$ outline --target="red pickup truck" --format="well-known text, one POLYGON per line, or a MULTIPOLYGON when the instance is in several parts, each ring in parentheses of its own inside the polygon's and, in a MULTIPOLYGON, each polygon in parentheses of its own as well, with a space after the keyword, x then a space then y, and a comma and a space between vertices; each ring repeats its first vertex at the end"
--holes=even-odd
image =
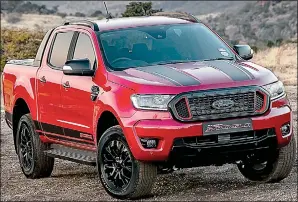
POLYGON ((39 178, 51 176, 55 157, 96 166, 103 186, 110 195, 119 198, 137 198, 149 195, 158 173, 166 173, 177 169, 231 163, 235 163, 246 178, 256 181, 276 182, 288 177, 296 156, 291 106, 287 98, 283 85, 271 71, 249 61, 253 56, 253 52, 248 45, 237 45, 231 47, 206 25, 194 18, 186 19, 161 16, 126 18, 91 21, 68 22, 47 32, 34 59, 8 61, 4 69, 2 81, 6 122, 12 128, 15 147, 23 174, 29 178, 39 178))

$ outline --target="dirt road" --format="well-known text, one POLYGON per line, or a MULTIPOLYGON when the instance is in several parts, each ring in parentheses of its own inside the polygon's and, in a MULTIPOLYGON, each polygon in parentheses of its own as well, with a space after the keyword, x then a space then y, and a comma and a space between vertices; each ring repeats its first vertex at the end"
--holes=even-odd
MULTIPOLYGON (((191 200, 215 200, 242 201, 261 200, 265 201, 278 200, 297 201, 297 160, 295 166, 290 176, 280 183, 270 184, 263 184, 248 181, 242 176, 234 165, 227 165, 220 167, 214 167, 214 166, 182 170, 171 174, 158 176, 157 182, 154 188, 152 197, 143 200, 155 200, 159 201, 164 200, 176 201, 191 200)), ((1 130, 1 201, 34 200, 42 200, 57 201, 61 200, 68 201, 84 201, 115 200, 106 194, 103 188, 100 184, 95 167, 86 166, 61 160, 56 160, 52 177, 43 179, 33 180, 26 179, 21 172, 16 154, 13 147, 12 135, 11 131, 4 122, 2 111, 1 130)), ((295 134, 297 137, 297 99, 296 86, 286 88, 294 111, 295 134)))

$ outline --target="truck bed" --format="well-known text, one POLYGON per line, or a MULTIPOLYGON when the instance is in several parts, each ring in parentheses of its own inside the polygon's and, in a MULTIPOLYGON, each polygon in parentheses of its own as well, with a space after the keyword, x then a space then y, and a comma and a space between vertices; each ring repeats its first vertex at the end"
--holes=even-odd
POLYGON ((22 88, 26 87, 28 89, 26 90, 31 89, 31 92, 28 92, 30 97, 32 98, 36 95, 35 94, 36 74, 39 67, 33 66, 33 59, 27 59, 25 60, 12 60, 8 61, 4 68, 2 76, 3 100, 4 101, 3 105, 5 111, 11 113, 12 113, 13 107, 14 105, 13 100, 16 100, 17 96, 15 92, 17 88, 22 88))

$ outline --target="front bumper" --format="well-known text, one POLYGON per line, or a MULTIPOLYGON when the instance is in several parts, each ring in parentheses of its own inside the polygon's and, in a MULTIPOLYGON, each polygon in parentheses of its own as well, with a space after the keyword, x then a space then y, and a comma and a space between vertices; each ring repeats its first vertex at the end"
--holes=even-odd
MULTIPOLYGON (((174 120, 168 112, 137 111, 132 118, 122 119, 123 129, 125 135, 133 155, 137 160, 148 161, 164 161, 169 159, 171 152, 177 150, 174 144, 176 139, 190 137, 202 137, 203 133, 202 122, 184 123, 174 120), (156 138, 160 140, 156 149, 145 149, 140 142, 140 138, 156 138)), ((285 98, 272 102, 269 110, 264 114, 260 116, 251 117, 253 130, 255 131, 267 129, 272 129, 275 135, 274 140, 276 143, 275 147, 282 147, 286 145, 290 142, 293 132, 293 125, 291 108, 289 106, 289 101, 285 98), (281 131, 282 124, 291 122, 291 130, 289 135, 283 137, 281 131)))

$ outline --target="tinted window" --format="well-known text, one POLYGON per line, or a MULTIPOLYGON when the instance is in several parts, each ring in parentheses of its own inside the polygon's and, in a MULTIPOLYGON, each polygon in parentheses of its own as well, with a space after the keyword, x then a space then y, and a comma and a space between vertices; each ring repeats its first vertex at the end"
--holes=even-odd
POLYGON ((73 33, 74 32, 64 32, 62 33, 57 33, 52 49, 50 58, 49 62, 52 66, 60 68, 62 68, 62 67, 65 63, 66 62, 70 44, 72 39, 73 33))
POLYGON ((85 59, 85 58, 89 59, 90 63, 93 68, 95 60, 95 55, 93 47, 91 40, 88 35, 81 33, 80 33, 79 37, 78 37, 74 53, 73 58, 74 59, 85 59))
POLYGON ((161 64, 184 62, 207 60, 221 58, 229 60, 234 58, 235 56, 231 51, 229 47, 204 25, 199 23, 193 23, 189 24, 176 24, 140 27, 102 32, 99 36, 103 49, 105 60, 110 68, 114 70, 120 70, 128 68, 161 64))

